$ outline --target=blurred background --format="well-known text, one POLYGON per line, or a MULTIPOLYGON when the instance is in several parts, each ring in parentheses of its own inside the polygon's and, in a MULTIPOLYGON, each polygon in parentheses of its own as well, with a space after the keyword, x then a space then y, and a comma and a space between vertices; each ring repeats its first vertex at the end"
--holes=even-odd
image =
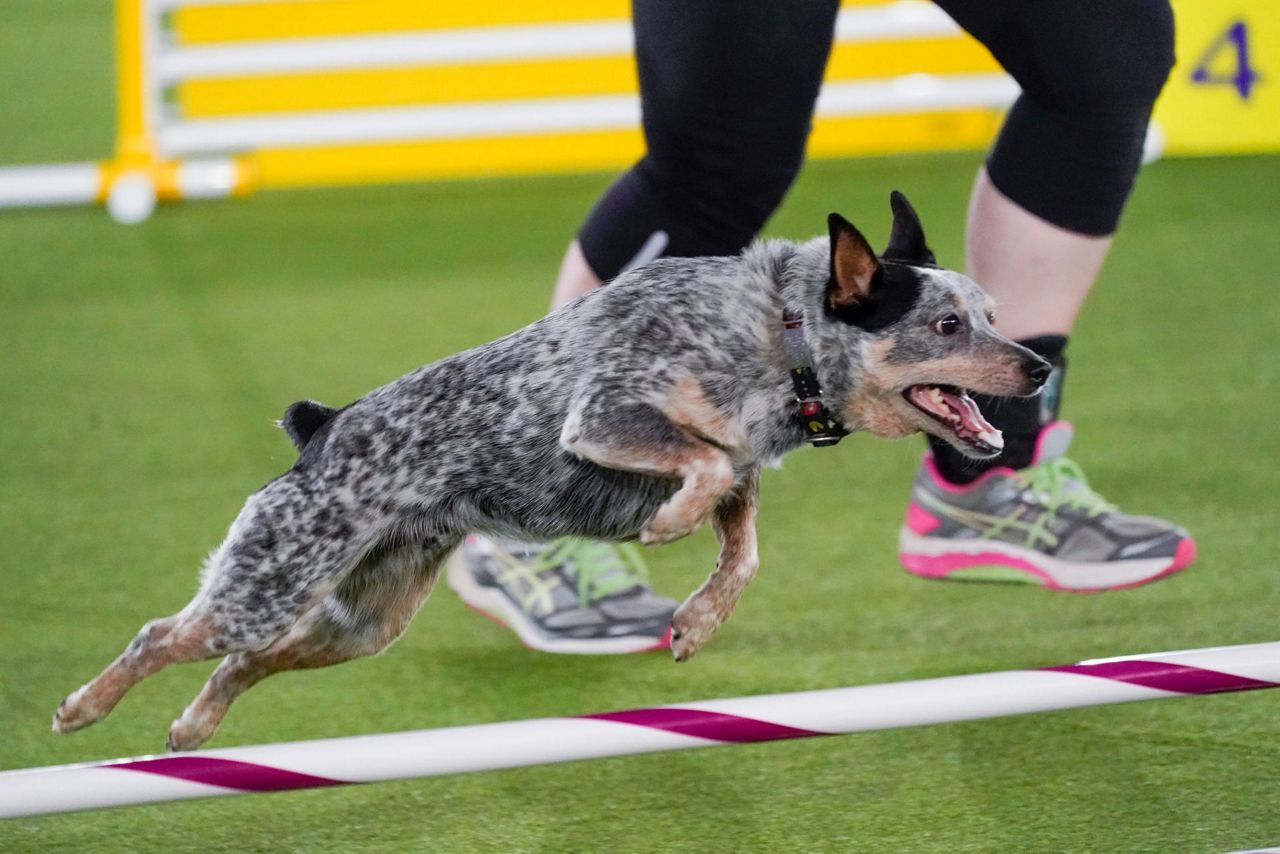
MULTIPOLYGON (((41 171, 0 172, 0 206, 102 199, 124 175, 138 179, 123 192, 123 208, 144 206, 148 191, 167 198, 244 194, 257 189, 478 176, 580 172, 625 167, 643 153, 627 0, 550 0, 546 3, 383 0, 198 0, 117 0, 113 27, 105 3, 10 1, 6 34, 13 80, 0 97, 11 127, 27 131, 4 146, 5 158, 14 163, 115 158, 99 166, 80 161, 41 171)), ((811 157, 977 149, 989 143, 1017 89, 986 51, 932 4, 918 0, 844 0, 810 145, 811 157)), ((1177 0, 1179 63, 1156 111, 1148 156, 1266 152, 1280 148, 1280 99, 1258 71, 1258 58, 1275 54, 1279 10, 1261 0, 1240 0, 1227 7, 1205 0, 1177 0)))
MULTIPOLYGON (((195 588, 198 567, 250 491, 293 463, 294 451, 270 422, 299 397, 341 404, 421 364, 507 333, 543 314, 564 246, 603 188, 641 151, 626 1, 158 0, 0 0, 0 206, 0 296, 0 769, 154 752, 210 667, 179 667, 141 685, 103 725, 64 739, 48 734, 48 718, 61 697, 100 669, 146 620, 182 606, 195 588)), ((897 569, 896 531, 922 444, 855 437, 836 451, 798 453, 764 479, 760 575, 732 620, 695 662, 676 668, 662 655, 583 659, 534 654, 439 589, 401 643, 380 658, 269 680, 237 704, 212 746, 378 732, 1048 664, 1096 656, 1276 639, 1280 537, 1276 527, 1280 253, 1280 8, 1271 0, 1176 0, 1179 62, 1157 108, 1145 165, 1109 261, 1073 336, 1065 409, 1094 486, 1124 508, 1177 520, 1195 534, 1202 556, 1188 572, 1147 588, 1089 597, 1007 586, 927 584, 897 569)), ((10 822, 0 828, 4 850, 93 848, 554 850, 650 849, 1236 850, 1280 843, 1273 796, 1280 698, 1258 693, 681 755, 643 757, 475 776, 10 822)), ((927 3, 845 3, 805 170, 767 233, 805 239, 840 209, 880 244, 889 231, 888 190, 902 188, 919 208, 941 262, 960 267, 965 202, 984 149, 1016 91, 985 52, 927 3)), ((648 554, 658 591, 681 598, 714 565, 714 538, 705 533, 648 554)))

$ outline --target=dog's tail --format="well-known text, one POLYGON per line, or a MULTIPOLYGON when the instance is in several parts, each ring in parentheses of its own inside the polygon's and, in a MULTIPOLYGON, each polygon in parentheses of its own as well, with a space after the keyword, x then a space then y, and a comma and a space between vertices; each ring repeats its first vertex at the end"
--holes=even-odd
POLYGON ((316 432, 336 415, 340 410, 325 405, 313 400, 303 400, 291 404, 277 424, 284 429, 296 447, 302 451, 316 432))

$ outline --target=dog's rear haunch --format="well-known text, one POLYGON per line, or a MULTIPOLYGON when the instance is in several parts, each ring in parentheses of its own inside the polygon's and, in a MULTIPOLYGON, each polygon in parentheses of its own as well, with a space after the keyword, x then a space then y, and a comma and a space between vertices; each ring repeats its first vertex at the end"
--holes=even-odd
POLYGON ((250 496, 221 545, 208 557, 196 598, 174 615, 149 622, 110 667, 65 700, 54 715, 54 730, 67 733, 103 719, 135 683, 171 664, 223 657, 209 681, 169 730, 169 749, 193 749, 209 739, 235 698, 264 677, 284 670, 325 666, 381 651, 400 635, 431 589, 442 561, 468 531, 543 539, 567 536, 666 544, 712 520, 722 547, 716 569, 674 614, 672 648, 677 661, 691 657, 730 613, 757 568, 755 521, 759 470, 806 442, 806 425, 784 340, 784 318, 802 321, 804 351, 828 412, 844 428, 893 437, 927 430, 976 457, 997 454, 1002 441, 965 393, 1034 394, 1048 370, 1043 360, 994 331, 989 301, 973 281, 937 266, 913 209, 895 192, 891 241, 880 257, 853 226, 833 213, 827 235, 807 242, 759 241, 738 257, 662 259, 643 266, 510 336, 421 368, 337 411, 309 401, 291 406, 282 423, 301 450, 295 466, 250 496))

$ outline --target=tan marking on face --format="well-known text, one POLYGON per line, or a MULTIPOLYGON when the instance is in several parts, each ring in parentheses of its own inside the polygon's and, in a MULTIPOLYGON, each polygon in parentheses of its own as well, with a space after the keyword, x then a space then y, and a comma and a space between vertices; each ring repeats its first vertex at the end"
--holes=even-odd
POLYGON ((866 361, 873 365, 881 365, 887 361, 895 343, 893 337, 886 337, 874 341, 868 344, 865 349, 865 353, 866 361))
POLYGON ((900 390, 911 384, 950 385, 971 391, 996 396, 1014 396, 1032 393, 1035 389, 1025 374, 1022 355, 1006 346, 995 343, 989 345, 981 345, 961 354, 918 362, 890 364, 880 359, 874 364, 871 381, 883 390, 895 389, 900 390))
POLYGON ((996 396, 1014 396, 1032 393, 1036 390, 1024 371, 1022 355, 1003 345, 995 344, 975 348, 971 353, 927 361, 912 366, 911 375, 930 378, 926 382, 956 386, 970 391, 996 396))
POLYGON ((882 438, 901 438, 920 431, 921 427, 918 419, 914 415, 914 409, 896 393, 883 394, 862 390, 852 395, 841 410, 840 417, 844 423, 882 438))
POLYGON ((993 341, 977 345, 960 354, 914 363, 889 363, 888 357, 893 347, 891 338, 869 344, 864 352, 866 372, 863 380, 843 406, 840 416, 845 423, 884 438, 902 437, 933 426, 926 416, 901 397, 902 390, 914 384, 947 385, 994 396, 1018 396, 1034 392, 1035 388, 1025 373, 1022 354, 1010 346, 993 341))
POLYGON ((891 336, 868 343, 863 352, 863 363, 866 369, 865 381, 859 384, 838 415, 843 423, 885 438, 897 438, 917 432, 919 428, 914 422, 907 419, 897 401, 899 381, 903 373, 902 367, 888 363, 895 341, 891 336))

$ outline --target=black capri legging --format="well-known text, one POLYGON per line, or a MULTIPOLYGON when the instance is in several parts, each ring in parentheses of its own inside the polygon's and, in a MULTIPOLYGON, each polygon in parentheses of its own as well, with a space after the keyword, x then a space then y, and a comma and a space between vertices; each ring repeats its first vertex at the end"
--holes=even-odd
MULTIPOLYGON (((647 154, 604 193, 578 234, 588 265, 605 281, 642 255, 719 255, 736 253, 752 239, 781 201, 798 172, 833 35, 836 0, 632 0, 647 154)), ((1024 90, 1010 112, 985 165, 1000 192, 1034 214, 1065 229, 1088 235, 1112 234, 1136 176, 1149 115, 1173 63, 1173 16, 1168 0, 936 0, 964 29, 981 41, 1024 90)))

